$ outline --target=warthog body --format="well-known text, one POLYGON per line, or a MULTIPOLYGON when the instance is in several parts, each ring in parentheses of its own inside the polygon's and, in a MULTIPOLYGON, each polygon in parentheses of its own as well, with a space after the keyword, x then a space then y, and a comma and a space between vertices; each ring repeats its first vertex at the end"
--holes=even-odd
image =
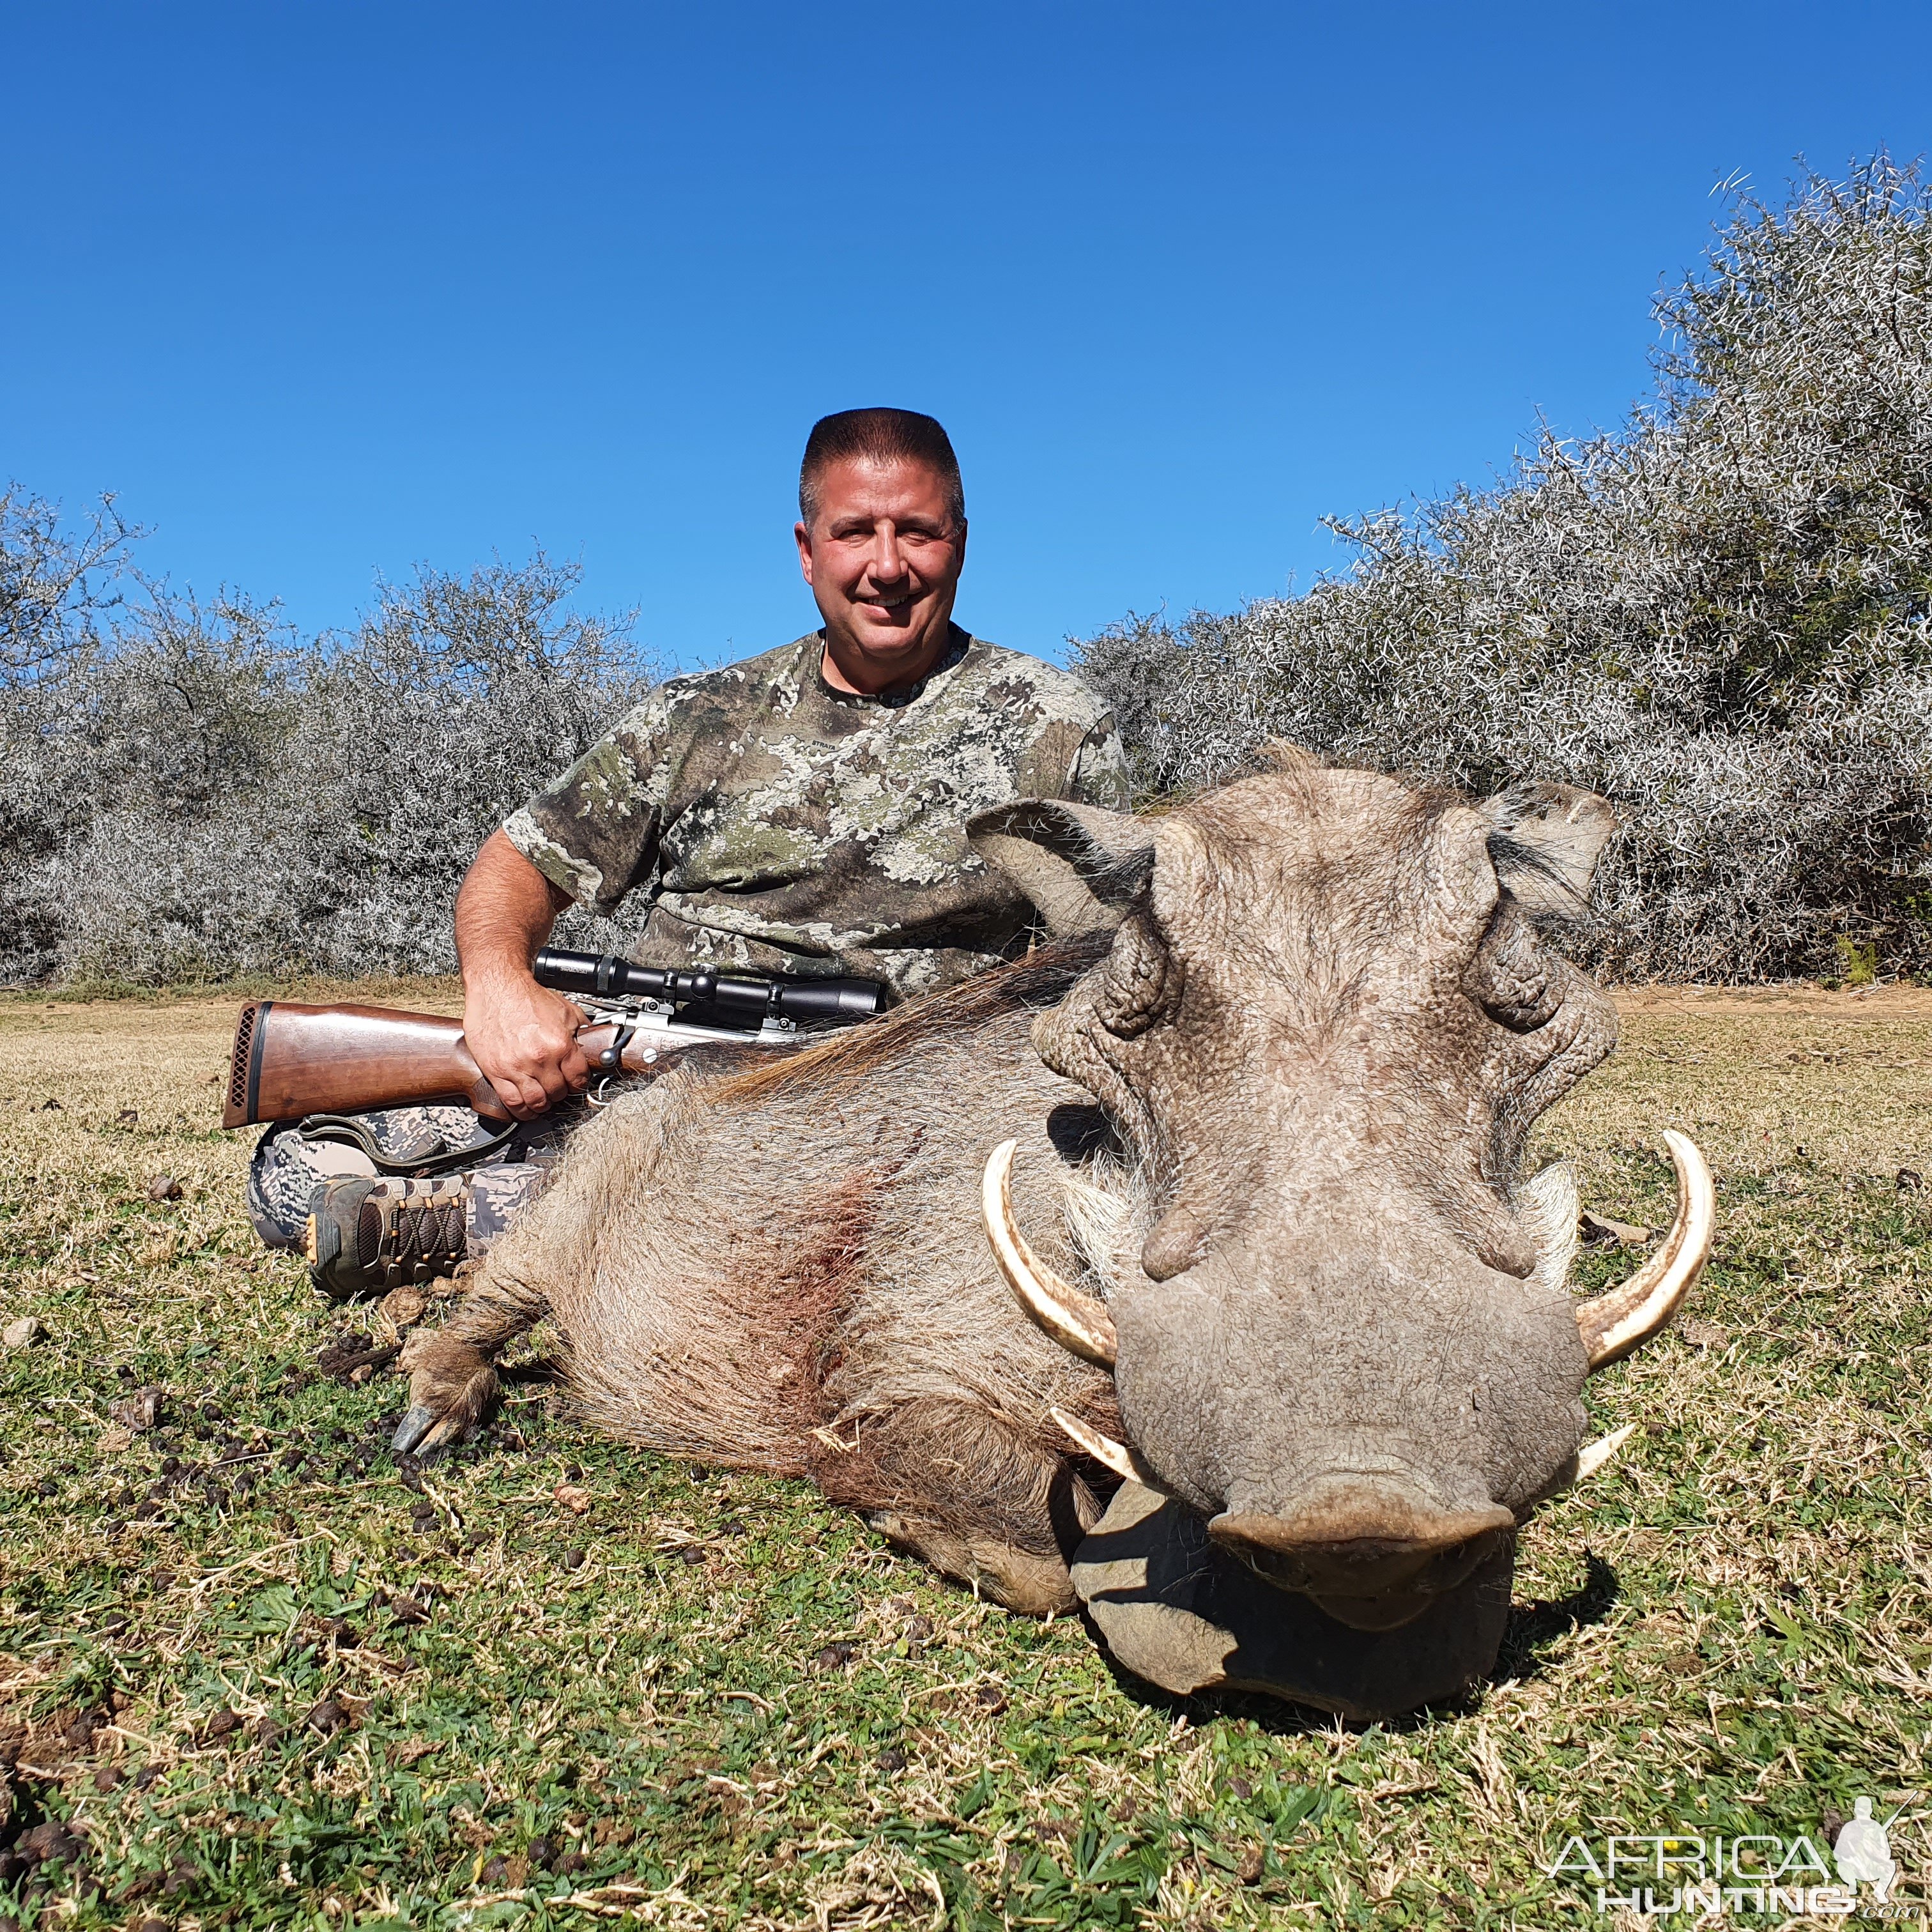
MULTIPOLYGON (((412 1400, 446 1436, 472 1424, 492 1393, 491 1351, 545 1312, 563 1338, 563 1374, 585 1420, 616 1437, 708 1462, 805 1476, 948 1574, 1018 1609, 1043 1612, 1076 1601, 1069 1562, 1099 1520, 1114 1478, 1074 1447, 1056 1409, 1144 1484, 1115 1502, 1126 1526, 1163 1516, 1197 1586, 1167 1596, 1163 1616, 1313 1618, 1350 1656, 1342 1690, 1272 1666, 1247 1676, 1352 1711, 1436 1695, 1492 1657, 1515 1525, 1575 1472, 1592 1348, 1565 1287, 1576 1210, 1562 1175, 1521 1176, 1527 1129, 1614 1041, 1609 1002, 1539 938, 1532 915, 1584 890, 1610 820, 1599 800, 1547 788, 1481 805, 1286 754, 1280 765, 1150 821, 1048 803, 1009 808, 976 823, 976 844, 1021 880, 1061 938, 1035 956, 778 1063, 712 1078, 680 1073, 614 1103, 575 1139, 555 1185, 495 1246, 449 1327, 414 1350, 412 1400), (988 1153, 1013 1140, 1012 1216, 1042 1268, 1112 1336, 1082 1360, 1030 1320, 994 1262, 980 1209, 988 1153), (1461 1604, 1485 1632, 1418 1678, 1393 1663, 1409 1628, 1440 1634, 1461 1604), (1208 1556, 1226 1573, 1211 1604, 1197 1587, 1208 1556)), ((1168 1682, 1163 1642, 1095 1606, 1125 1661, 1168 1682)), ((1090 1540, 1085 1567, 1128 1545, 1090 1540)))

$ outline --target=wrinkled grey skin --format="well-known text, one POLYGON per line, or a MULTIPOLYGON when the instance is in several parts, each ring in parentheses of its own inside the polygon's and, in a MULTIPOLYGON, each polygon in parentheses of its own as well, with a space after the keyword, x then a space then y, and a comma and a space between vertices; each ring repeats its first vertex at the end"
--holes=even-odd
POLYGON ((1614 1043, 1614 1014, 1601 992, 1540 942, 1528 916, 1504 891, 1490 849, 1495 815, 1410 794, 1367 774, 1315 771, 1233 787, 1155 826, 1148 883, 1136 890, 1108 962, 1033 1029, 1042 1059, 1094 1093, 1130 1139, 1160 1212, 1138 1255, 1108 1284, 1120 1348, 1115 1379, 1126 1435, 1166 1488, 1208 1517, 1215 1539, 1282 1586, 1306 1591, 1343 1621, 1387 1628, 1462 1578, 1560 1479, 1580 1441, 1586 1359, 1568 1295, 1534 1282, 1544 1230, 1514 1202, 1526 1126, 1614 1043))
POLYGON ((448 1435, 472 1426, 494 1394, 494 1348, 546 1312, 563 1334, 567 1377, 587 1420, 627 1439, 712 1461, 810 1475, 903 1544, 1006 1604, 1039 1612, 1072 1604, 1067 1560, 1098 1516, 1108 1478, 1073 1454, 1046 1411, 1055 1404, 1130 1442, 1157 1479, 1252 1572, 1357 1630, 1397 1630, 1504 1552, 1515 1522, 1568 1476, 1582 1432, 1585 1355, 1563 1280, 1568 1245, 1519 1174, 1528 1126, 1613 1043, 1608 1000, 1540 940, 1530 916, 1582 892, 1610 821, 1600 800, 1548 787, 1478 805, 1282 754, 1280 766, 1149 820, 1056 801, 1004 807, 974 822, 975 845, 1018 880, 1058 933, 1088 934, 1053 955, 986 975, 778 1066, 720 1082, 680 1075, 610 1108, 574 1142, 557 1183, 498 1243, 450 1326, 412 1351, 412 1402, 448 1435), (1016 1137, 1016 1213, 1043 1258, 1109 1301, 1120 1342, 1116 1378, 1066 1355, 1027 1321, 995 1272, 980 1226, 979 1177, 990 1150, 1016 1137))

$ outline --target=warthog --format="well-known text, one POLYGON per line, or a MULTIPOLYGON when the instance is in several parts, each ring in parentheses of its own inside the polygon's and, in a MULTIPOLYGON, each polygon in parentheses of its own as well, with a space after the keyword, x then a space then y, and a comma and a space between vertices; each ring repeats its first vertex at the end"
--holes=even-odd
POLYGON ((808 1477, 894 1541, 1011 1608, 1044 1614, 1085 1600, 1118 1658, 1169 1688, 1246 1682, 1352 1713, 1392 1710, 1442 1694, 1492 1663, 1506 1610, 1514 1532, 1532 1508, 1585 1470, 1583 1380, 1660 1326, 1695 1278, 1710 1242, 1710 1181, 1695 1148, 1672 1136, 1684 1203, 1662 1250, 1623 1289, 1580 1304, 1566 1292, 1577 1204, 1565 1169, 1521 1173, 1527 1130, 1614 1044, 1609 1000, 1539 937, 1537 919, 1580 902, 1612 820, 1603 800, 1561 787, 1526 787, 1482 803, 1282 752, 1274 766, 1155 818, 1030 801, 974 820, 976 849, 1019 880, 1057 938, 1031 956, 780 1060, 708 1078, 687 1071, 615 1101, 575 1138, 554 1184, 491 1251, 450 1323, 412 1349, 412 1408, 398 1442, 430 1448, 475 1426, 495 1392, 492 1352, 544 1314, 562 1336, 561 1370, 582 1417, 616 1438, 709 1462, 808 1477))

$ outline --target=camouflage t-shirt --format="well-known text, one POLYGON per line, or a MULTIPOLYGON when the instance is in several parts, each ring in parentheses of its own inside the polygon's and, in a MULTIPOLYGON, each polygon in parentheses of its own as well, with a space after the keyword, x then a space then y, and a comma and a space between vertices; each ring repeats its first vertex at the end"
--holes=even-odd
POLYGON ((634 891, 649 896, 649 921, 630 951, 641 964, 662 967, 707 962, 806 974, 850 973, 884 981, 902 996, 952 982, 1024 946, 1031 915, 1016 890, 969 848, 963 826, 975 812, 1024 796, 1058 797, 1124 809, 1129 800, 1124 756, 1109 712, 1078 680, 1036 659, 983 642, 954 626, 946 655, 922 684, 882 698, 842 694, 821 676, 822 632, 742 663, 669 681, 652 692, 568 771, 508 820, 506 835, 548 878, 580 903, 608 915, 634 891))

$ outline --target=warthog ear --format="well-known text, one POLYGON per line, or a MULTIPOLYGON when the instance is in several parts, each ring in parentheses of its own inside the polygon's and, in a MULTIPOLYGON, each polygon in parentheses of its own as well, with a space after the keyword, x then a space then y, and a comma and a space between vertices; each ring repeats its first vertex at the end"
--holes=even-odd
POLYGON ((1578 917, 1587 907, 1591 884, 1602 848, 1616 827, 1615 812, 1607 800, 1580 788, 1552 782, 1520 783, 1486 800, 1478 808, 1490 822, 1488 848, 1500 880, 1518 903, 1531 915, 1578 917))
POLYGON ((974 850, 1010 876, 1042 915, 1054 938, 1116 927, 1150 874, 1154 856, 1153 827, 1129 814, 1059 800, 1024 800, 982 812, 968 820, 966 830, 974 850))

